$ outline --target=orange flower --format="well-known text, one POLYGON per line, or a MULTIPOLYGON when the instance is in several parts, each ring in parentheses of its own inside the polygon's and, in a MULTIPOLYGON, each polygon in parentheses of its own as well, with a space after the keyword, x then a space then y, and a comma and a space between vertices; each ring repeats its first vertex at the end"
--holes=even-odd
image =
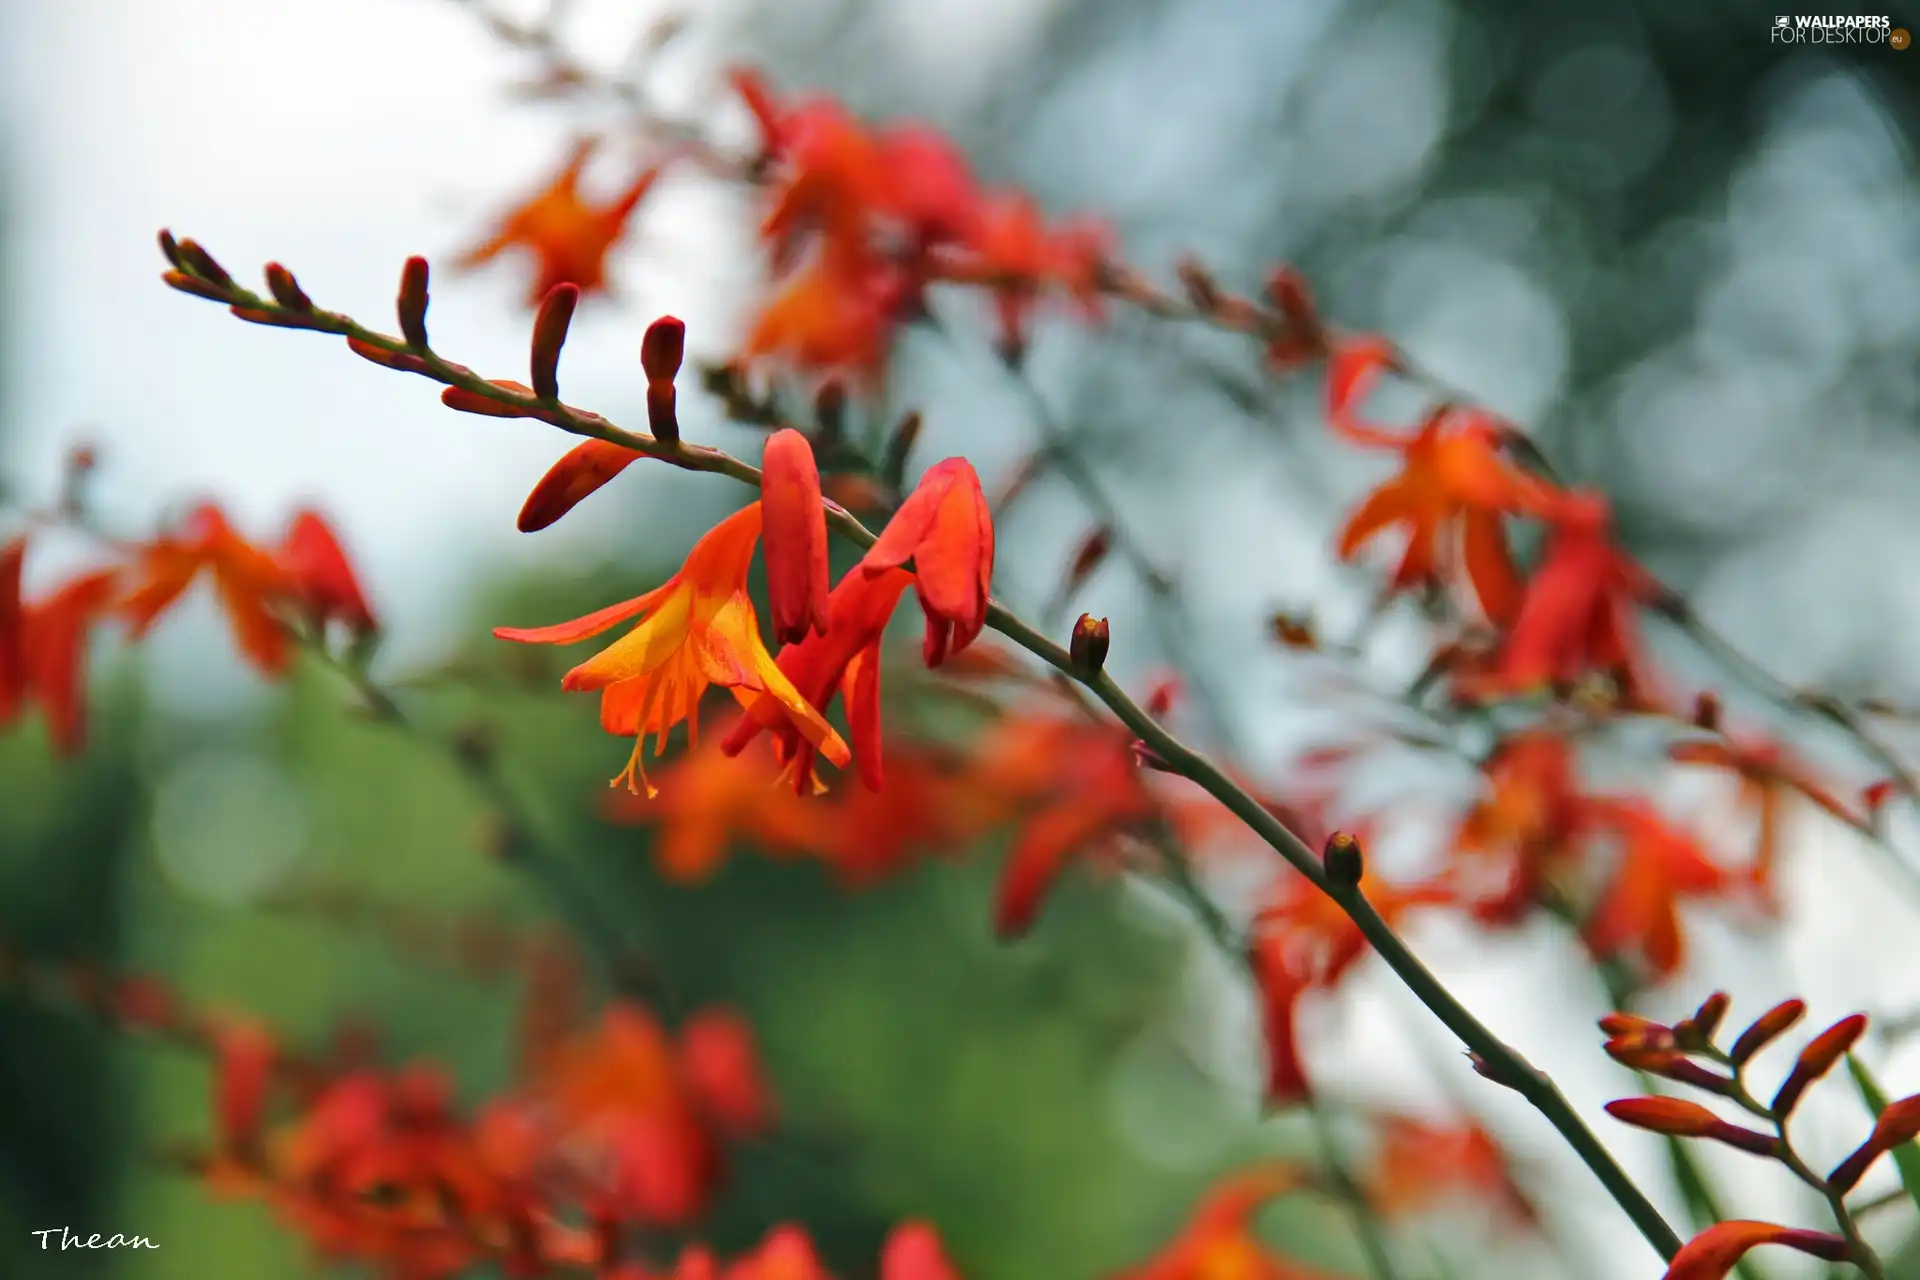
MULTIPOLYGON (((774 763, 765 753, 738 761, 711 739, 675 760, 662 780, 664 795, 646 800, 630 792, 613 792, 605 811, 612 822, 646 824, 656 831, 654 854, 663 877, 679 884, 709 880, 725 859, 732 843, 746 843, 766 853, 818 851, 829 841, 829 816, 776 784, 774 763)), ((796 728, 791 730, 796 742, 804 742, 796 728)), ((771 706, 780 707, 779 700, 768 697, 771 706)))
POLYGON ((762 310, 749 333, 743 352, 748 358, 773 357, 805 371, 843 371, 863 383, 873 382, 886 361, 896 320, 907 292, 899 272, 863 250, 844 248, 830 241, 806 264, 791 274, 762 310))
POLYGON ((580 192, 580 179, 596 145, 589 140, 576 143, 560 173, 547 188, 505 215, 493 237, 460 256, 458 266, 468 269, 487 263, 511 247, 524 247, 538 260, 526 303, 535 307, 557 284, 572 283, 585 292, 606 289, 605 258, 623 236, 630 217, 660 175, 658 166, 644 170, 624 192, 611 203, 600 207, 585 203, 580 192))
POLYGON ((296 582, 282 562, 243 539, 231 526, 219 508, 208 502, 194 509, 177 532, 162 535, 139 548, 131 572, 136 582, 119 604, 135 639, 145 634, 162 613, 175 604, 203 571, 208 572, 243 654, 265 675, 278 675, 287 667, 288 635, 275 611, 277 605, 297 597, 296 582))
POLYGON ((1587 810, 1599 828, 1613 833, 1621 843, 1619 863, 1584 927, 1587 946, 1598 958, 1637 955, 1659 979, 1677 972, 1684 958, 1684 943, 1678 911, 1680 903, 1687 898, 1722 896, 1737 885, 1724 868, 1709 858, 1696 841, 1676 829, 1652 807, 1638 800, 1591 801, 1587 810))
POLYGON ((1688 1242, 1671 1261, 1662 1280, 1724 1280, 1744 1256, 1755 1247, 1771 1244, 1791 1248, 1828 1261, 1845 1261, 1849 1255, 1849 1246, 1843 1238, 1825 1233, 1748 1220, 1726 1220, 1713 1225, 1688 1242))
POLYGON ((1369 1192, 1374 1208, 1389 1217, 1423 1212, 1444 1204, 1451 1197, 1463 1194, 1486 1200, 1507 1220, 1524 1227, 1538 1226, 1538 1212, 1516 1182, 1508 1158, 1496 1139, 1477 1122, 1437 1125, 1395 1114, 1385 1119, 1369 1192))
POLYGON ((1521 587, 1507 547, 1503 518, 1506 513, 1541 514, 1550 505, 1549 491, 1500 456, 1501 433, 1491 418, 1479 412, 1444 409, 1431 416, 1411 437, 1392 443, 1402 453, 1401 473, 1371 493, 1349 517, 1338 538, 1338 555, 1350 561, 1364 545, 1390 526, 1406 527, 1406 547, 1389 584, 1394 591, 1441 585, 1451 577, 1457 536, 1468 579, 1486 617, 1497 625, 1510 624, 1519 606, 1521 587))
POLYGON ((314 627, 323 627, 334 618, 346 622, 354 631, 364 633, 377 629, 377 624, 351 566, 333 530, 323 517, 310 509, 297 512, 278 557, 289 580, 294 601, 314 627))
POLYGON ((1657 598, 1659 587, 1649 575, 1614 544, 1610 532, 1611 512, 1604 496, 1578 492, 1563 499, 1549 516, 1550 526, 1543 557, 1527 585, 1490 674, 1475 682, 1488 693, 1529 693, 1548 685, 1572 685, 1587 673, 1596 671, 1616 678, 1623 698, 1633 705, 1650 705, 1655 700, 1637 639, 1634 607, 1657 598))
POLYGON ((1735 775, 1739 781, 1738 801, 1755 812, 1757 823, 1756 849, 1751 871, 1752 878, 1763 890, 1770 888, 1778 846, 1781 802, 1789 794, 1801 795, 1841 821, 1860 827, 1866 824, 1865 816, 1854 813, 1803 765, 1793 759, 1776 743, 1764 741, 1742 742, 1726 738, 1675 742, 1667 753, 1675 761, 1718 768, 1735 775))
POLYGON ((787 427, 770 435, 763 449, 762 502, 765 515, 765 556, 767 567, 769 602, 774 636, 785 645, 800 642, 810 631, 823 636, 828 630, 829 565, 827 535, 819 472, 809 440, 797 430, 787 427))
MULTIPOLYGON (((1295 1020, 1299 1000, 1310 990, 1331 988, 1368 952, 1368 945, 1357 924, 1332 899, 1301 876, 1288 872, 1281 881, 1276 900, 1258 914, 1250 939, 1250 960, 1260 992, 1268 1055, 1267 1103, 1274 1107, 1298 1102, 1311 1095, 1310 1083, 1298 1058, 1295 1020)), ((1362 877, 1359 889, 1390 926, 1411 909, 1446 904, 1453 899, 1450 891, 1432 883, 1401 886, 1382 883, 1367 870, 1362 877)))
MULTIPOLYGON (((850 570, 828 596, 828 629, 783 649, 777 661, 809 707, 824 710, 838 689, 846 707, 854 749, 863 781, 870 789, 879 790, 884 779, 881 749, 880 694, 881 639, 899 597, 915 575, 897 568, 875 575, 850 570)), ((726 740, 725 749, 730 755, 739 752, 763 730, 773 731, 777 753, 797 791, 825 789, 814 770, 814 745, 780 700, 764 697, 748 706, 748 713, 726 740)))
POLYGON ((747 587, 748 569, 761 532, 762 508, 756 502, 713 527, 691 550, 681 570, 657 589, 567 623, 532 629, 496 628, 496 637, 526 643, 566 644, 594 636, 628 619, 640 619, 631 632, 566 675, 563 690, 602 690, 601 721, 607 732, 636 738, 629 764, 613 781, 657 795, 644 772, 640 756, 649 737, 654 738, 656 759, 670 730, 684 719, 689 727, 690 745, 697 736, 697 703, 711 684, 730 689, 742 703, 751 706, 750 693, 770 694, 782 705, 805 740, 839 766, 852 758, 845 742, 793 686, 763 645, 747 587))
MULTIPOLYGON (((824 854, 840 881, 849 888, 864 888, 905 867, 918 853, 963 850, 1000 817, 997 798, 986 794, 964 766, 924 743, 890 743, 884 790, 861 787, 843 791, 830 812, 833 831, 824 854)), ((858 757, 864 762, 869 753, 857 746, 858 757)))
POLYGON ((976 471, 964 458, 949 458, 929 468, 862 560, 862 572, 875 577, 912 559, 916 575, 916 589, 927 624, 923 656, 927 667, 937 667, 950 654, 964 650, 983 629, 989 604, 994 560, 994 532, 990 512, 976 471))
POLYGON ((1003 938, 1027 932, 1070 858, 1107 846, 1130 830, 1142 827, 1160 815, 1162 810, 1142 775, 1132 749, 1133 737, 1121 727, 1064 714, 1031 713, 1005 716, 984 734, 974 749, 969 782, 987 802, 1018 815, 1020 829, 1010 848, 997 892, 995 924, 1003 938))
POLYGON ((550 1108, 562 1135, 562 1146, 586 1167, 611 1167, 614 1197, 624 1213, 663 1226, 685 1226, 706 1209, 721 1176, 721 1153, 687 1089, 672 1039, 651 1012, 623 1001, 609 1006, 596 1026, 555 1051, 535 1087, 534 1098, 550 1108))
POLYGON ((1267 1165, 1244 1171, 1223 1181, 1200 1203, 1181 1235, 1143 1265, 1121 1273, 1115 1280, 1318 1280, 1326 1274, 1274 1255, 1251 1229, 1250 1218, 1265 1202, 1303 1185, 1300 1173, 1287 1165, 1267 1165))
POLYGON ((1585 826, 1584 800, 1577 789, 1573 750, 1565 739, 1546 731, 1529 731, 1501 741, 1485 762, 1486 790, 1461 818, 1454 838, 1453 855, 1471 910, 1487 924, 1516 924, 1538 903, 1547 878, 1555 867, 1572 857, 1585 826), (1494 893, 1481 892, 1486 871, 1497 877, 1494 893))
POLYGON ((82 574, 40 601, 29 603, 22 599, 21 580, 25 549, 24 538, 0 547, 0 728, 10 724, 33 701, 43 708, 53 749, 63 755, 78 750, 85 738, 85 662, 90 629, 106 612, 115 598, 119 574, 111 568, 82 574))

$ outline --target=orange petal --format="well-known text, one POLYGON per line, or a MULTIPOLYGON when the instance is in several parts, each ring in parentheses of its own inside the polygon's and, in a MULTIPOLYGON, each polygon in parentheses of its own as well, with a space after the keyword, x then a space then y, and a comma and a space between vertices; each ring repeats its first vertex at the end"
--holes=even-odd
POLYGON ((612 605, 570 621, 542 627, 528 628, 495 627, 493 633, 496 638, 523 643, 568 644, 599 634, 620 623, 656 607, 664 593, 677 584, 671 581, 638 597, 612 605))
POLYGON ((1413 510, 1410 494, 1406 485, 1396 480, 1383 485, 1374 491, 1350 514, 1337 540, 1337 555, 1343 560, 1351 559, 1363 545, 1387 527, 1409 517, 1413 510))

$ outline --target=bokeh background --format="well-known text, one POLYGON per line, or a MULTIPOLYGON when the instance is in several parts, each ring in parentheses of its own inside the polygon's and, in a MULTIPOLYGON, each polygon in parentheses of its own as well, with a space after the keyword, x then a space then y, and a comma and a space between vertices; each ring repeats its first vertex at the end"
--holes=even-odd
MULTIPOLYGON (((697 4, 648 83, 663 106, 747 134, 716 73, 733 59, 763 63, 782 86, 828 85, 866 116, 923 116, 954 135, 987 178, 1026 186, 1055 214, 1095 211, 1116 225, 1130 262, 1162 271, 1188 251, 1248 289, 1275 260, 1299 265, 1333 317, 1396 335, 1434 372, 1530 428, 1570 475, 1614 494, 1629 546, 1787 679, 1915 701, 1920 389, 1920 54, 1880 46, 1792 51, 1769 42, 1770 11, 1728 1, 1385 0, 772 0, 697 4)), ((197 236, 232 266, 278 258, 321 300, 378 321, 404 256, 450 257, 545 175, 576 132, 619 125, 606 103, 525 101, 530 63, 458 0, 13 0, 0 8, 0 476, 17 502, 51 494, 74 442, 98 449, 97 505, 132 530, 205 493, 262 533, 314 499, 341 528, 389 632, 378 669, 401 674, 488 651, 490 625, 555 618, 670 570, 702 524, 738 498, 723 480, 639 469, 537 538, 513 532, 519 500, 564 443, 533 427, 448 414, 427 385, 346 358, 333 342, 244 326, 157 283, 156 227, 197 236)), ((812 869, 737 861, 712 886, 673 889, 651 873, 644 833, 594 822, 591 797, 620 754, 582 705, 508 689, 421 690, 421 713, 441 725, 486 724, 549 834, 679 990, 753 1014, 803 1140, 750 1162, 717 1236, 742 1241, 784 1215, 811 1222, 833 1257, 862 1258, 892 1218, 929 1214, 984 1280, 1101 1275, 1164 1240, 1212 1174, 1248 1155, 1298 1146, 1298 1125, 1258 1117, 1256 1038, 1248 993, 1147 888, 1072 885, 1036 937, 1008 949, 990 938, 991 856, 932 868, 860 897, 833 892, 812 869)), ((265 908, 275 888, 303 876, 351 881, 384 900, 540 922, 555 909, 486 857, 489 808, 442 755, 361 722, 324 672, 271 688, 245 674, 205 600, 133 653, 103 652, 93 742, 83 761, 56 764, 31 726, 0 739, 0 929, 28 949, 161 971, 204 1000, 251 1007, 316 1038, 347 1013, 385 1026, 392 1052, 448 1060, 476 1093, 505 1073, 515 994, 401 960, 355 934, 265 908)), ((1114 668, 1135 678, 1178 657, 1217 716, 1192 727, 1266 770, 1324 727, 1309 669, 1272 648, 1263 620, 1276 607, 1313 609, 1334 632, 1364 612, 1369 580, 1329 562, 1327 531, 1379 466, 1327 446, 1312 379, 1270 380, 1237 342, 1121 314, 1092 329, 1060 316, 1040 325, 1025 386, 997 367, 976 299, 941 300, 950 337, 910 336, 887 386, 891 401, 928 408, 924 457, 964 451, 992 481, 1055 431, 1076 442, 1180 591, 1176 618, 1116 561, 1089 583, 1081 606, 1114 620, 1114 668)), ((151 1157, 204 1123, 203 1068, 0 995, 0 1275, 204 1278, 304 1274, 298 1247, 255 1207, 217 1205, 151 1157), (27 1232, 60 1224, 151 1235, 160 1252, 66 1259, 34 1250, 27 1232)), ((1535 1120, 1483 1087, 1391 983, 1367 973, 1316 1015, 1315 1068, 1358 1098, 1472 1107, 1527 1160, 1565 1251, 1502 1258, 1469 1223, 1440 1234, 1465 1274, 1652 1276, 1658 1265, 1535 1120)), ((1913 913, 1854 840, 1811 823, 1793 830, 1784 927, 1759 934, 1708 922, 1673 1009, 1719 984, 1751 1011, 1795 991, 1820 1015, 1920 1007, 1913 913)), ((566 356, 570 400, 639 418, 638 332, 662 311, 686 318, 696 357, 730 352, 755 299, 751 211, 741 196, 689 175, 662 185, 616 260, 617 300, 584 311, 566 356)), ((1556 938, 1483 941, 1435 928, 1415 937, 1440 972, 1588 1109, 1630 1087, 1597 1053, 1595 982, 1556 938)), ((507 269, 435 280, 435 342, 481 370, 517 368, 524 350, 523 280, 507 269)), ((1002 528, 1001 595, 1037 612, 1093 517, 1068 488, 1044 482, 1002 528)), ((572 50, 611 72, 666 6, 579 0, 561 27, 572 50)), ((1713 1163, 1748 1216, 1791 1215, 1806 1206, 1734 1158, 1713 1163)), ((1304 1256, 1351 1264, 1337 1228, 1286 1212, 1268 1224, 1304 1256)), ((688 434, 737 445, 748 437, 688 395, 688 434)), ((1657 1148, 1610 1129, 1621 1158, 1662 1188, 1657 1148)), ((1876 1045, 1889 1084, 1920 1088, 1920 1055, 1876 1045)), ((1373 648, 1388 676, 1419 660, 1413 628, 1373 648)), ((1830 1118, 1838 1151, 1859 1123, 1841 1100, 1830 1118)), ((1377 777, 1381 797, 1429 780, 1377 777)))

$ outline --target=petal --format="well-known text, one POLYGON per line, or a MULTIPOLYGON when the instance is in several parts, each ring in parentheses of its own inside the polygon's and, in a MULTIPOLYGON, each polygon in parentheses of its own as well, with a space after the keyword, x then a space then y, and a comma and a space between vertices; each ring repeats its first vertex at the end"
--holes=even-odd
POLYGON ((523 643, 568 644, 597 635, 627 620, 657 607, 661 599, 681 584, 675 579, 640 596, 604 608, 570 621, 543 627, 527 628, 496 627, 493 632, 495 638, 523 643))
POLYGON ((316 511, 301 510, 291 523, 279 559, 296 592, 311 612, 323 620, 341 618, 357 631, 373 631, 377 625, 347 556, 329 523, 316 511))
POLYGON ((997 892, 995 917, 997 930, 1003 938, 1020 936, 1029 930, 1039 910, 1070 856, 1111 827, 1112 815, 1109 806, 1097 801, 1057 804, 1042 811, 1028 822, 1009 852, 997 892))
MULTIPOLYGON (((687 640, 692 619, 695 594, 685 583, 671 583, 672 590, 662 589, 650 612, 634 629, 595 656, 569 671, 563 682, 563 690, 592 690, 651 674, 680 652, 687 640)), ((599 621, 585 635, 604 629, 620 619, 608 609, 564 627, 599 621)), ((527 637, 508 635, 507 639, 523 639, 527 637)))
POLYGON ((862 781, 872 791, 882 790, 884 778, 880 702, 880 651, 877 643, 860 652, 848 665, 842 683, 843 703, 846 709, 853 749, 862 781))
POLYGON ((590 439, 570 450, 547 471, 529 494, 518 517, 517 527, 522 532, 533 532, 550 526, 586 497, 608 482, 643 454, 602 440, 590 439))
POLYGON ((782 643, 795 643, 811 632, 824 635, 828 628, 829 567, 827 535, 819 472, 810 443, 799 431, 787 427, 770 436, 764 448, 762 477, 763 547, 767 567, 769 602, 774 634, 782 643))
POLYGON ((803 737, 838 767, 846 767, 852 759, 848 745, 781 670, 760 640, 751 603, 743 593, 729 603, 708 627, 707 650, 741 673, 739 682, 759 689, 776 699, 803 737))
POLYGON ((928 470, 892 517, 874 544, 863 556, 860 566, 870 575, 876 575, 887 569, 900 567, 910 560, 936 518, 940 507, 956 480, 954 472, 943 462, 928 470))
POLYGON ((1404 447, 1412 438, 1358 421, 1353 413, 1383 371, 1391 368, 1396 358, 1392 344, 1381 336, 1365 335, 1337 343, 1329 358, 1327 378, 1328 416, 1335 433, 1355 444, 1372 447, 1404 447))
POLYGON ((1519 611, 1523 588, 1507 543, 1502 517, 1497 511, 1474 507, 1465 511, 1462 523, 1463 556, 1467 573, 1484 615, 1494 626, 1504 628, 1510 624, 1519 611))
POLYGON ((1390 525, 1408 518, 1413 511, 1409 486, 1397 479, 1376 489, 1351 513, 1337 540, 1337 553, 1342 560, 1351 559, 1365 543, 1390 525))

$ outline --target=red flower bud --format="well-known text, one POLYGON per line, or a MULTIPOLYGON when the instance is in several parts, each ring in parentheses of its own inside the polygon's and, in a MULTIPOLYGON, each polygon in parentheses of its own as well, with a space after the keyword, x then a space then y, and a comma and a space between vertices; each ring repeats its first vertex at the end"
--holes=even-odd
POLYGON ((396 300, 396 309, 403 336, 411 347, 423 350, 429 346, 426 324, 429 268, 426 258, 416 255, 408 259, 404 265, 396 300))
POLYGON ((530 375, 534 394, 544 400, 558 400, 557 365, 580 294, 578 285, 563 282, 554 286, 542 300, 532 330, 530 358, 530 375))
POLYGON ((1664 1097, 1642 1097, 1609 1102, 1605 1109, 1618 1120, 1631 1125, 1671 1136, 1710 1138, 1758 1155, 1772 1155, 1778 1150, 1779 1139, 1775 1136, 1747 1129, 1724 1120, 1700 1105, 1680 1099, 1664 1097))
POLYGON ((1070 655, 1075 666, 1087 676, 1097 676, 1103 668, 1110 644, 1110 630, 1107 618, 1095 619, 1089 614, 1083 613, 1074 625, 1070 645, 1070 655))
POLYGON ((1799 1021, 1805 1012, 1805 1003, 1797 999, 1791 999, 1776 1006, 1755 1020, 1737 1039, 1728 1056, 1735 1066, 1742 1066, 1774 1040, 1799 1021))
POLYGON ((643 336, 641 360, 649 384, 671 383, 682 365, 685 347, 685 327, 683 322, 673 316, 663 316, 653 322, 643 336))
POLYGON ((1783 1117, 1790 1114, 1808 1087, 1827 1073, 1852 1047, 1864 1033, 1869 1019, 1863 1014, 1854 1014, 1829 1027, 1805 1047, 1795 1065, 1775 1095, 1771 1108, 1775 1115, 1783 1117))

